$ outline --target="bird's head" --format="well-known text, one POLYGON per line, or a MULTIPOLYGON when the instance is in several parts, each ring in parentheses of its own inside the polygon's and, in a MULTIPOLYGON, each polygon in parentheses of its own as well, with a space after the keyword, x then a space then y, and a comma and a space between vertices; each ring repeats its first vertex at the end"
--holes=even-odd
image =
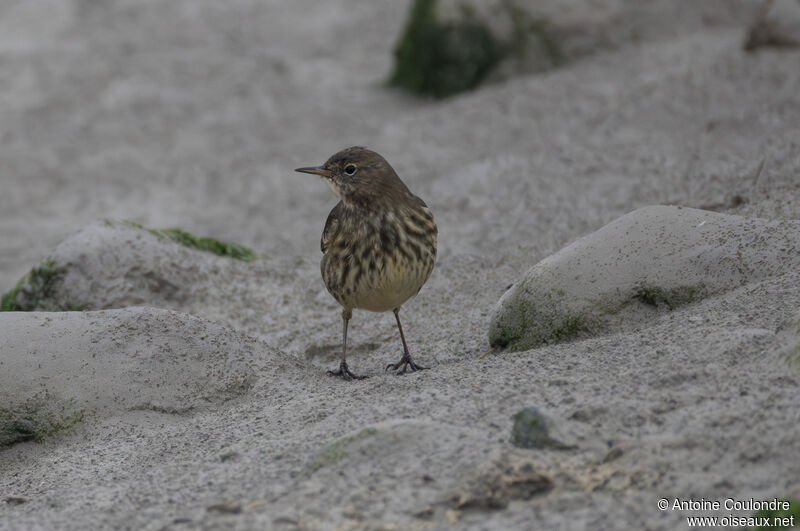
POLYGON ((333 191, 342 201, 347 206, 369 206, 402 197, 410 192, 387 161, 379 154, 366 148, 355 146, 343 150, 330 157, 322 166, 298 168, 294 171, 318 175, 325 179, 333 191))

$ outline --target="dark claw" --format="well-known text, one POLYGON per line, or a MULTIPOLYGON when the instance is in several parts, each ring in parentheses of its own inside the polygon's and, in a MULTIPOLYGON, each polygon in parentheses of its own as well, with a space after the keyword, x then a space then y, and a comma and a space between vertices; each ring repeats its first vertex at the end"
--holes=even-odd
POLYGON ((353 379, 358 380, 367 378, 364 376, 360 376, 352 373, 344 360, 343 359, 340 363, 339 369, 335 371, 331 370, 328 371, 328 374, 332 376, 339 376, 347 380, 353 379))
POLYGON ((405 374, 408 368, 413 372, 429 369, 429 367, 418 365, 412 360, 409 354, 405 353, 399 362, 392 364, 388 364, 384 372, 391 370, 398 371, 397 374, 400 375, 405 374))

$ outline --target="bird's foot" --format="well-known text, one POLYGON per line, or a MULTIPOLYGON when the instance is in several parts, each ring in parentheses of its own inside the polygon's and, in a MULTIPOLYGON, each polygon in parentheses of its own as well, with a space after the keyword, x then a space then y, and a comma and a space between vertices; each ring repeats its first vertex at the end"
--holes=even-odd
POLYGON ((394 364, 388 364, 384 372, 391 370, 398 371, 397 374, 405 374, 408 368, 413 372, 424 370, 428 369, 429 367, 418 365, 413 361, 408 353, 404 353, 404 354, 400 361, 394 364))
POLYGON ((334 371, 329 369, 328 374, 332 376, 339 376, 346 380, 350 380, 353 379, 358 380, 367 378, 365 376, 361 376, 357 375, 350 371, 349 367, 343 359, 339 364, 339 369, 334 371))

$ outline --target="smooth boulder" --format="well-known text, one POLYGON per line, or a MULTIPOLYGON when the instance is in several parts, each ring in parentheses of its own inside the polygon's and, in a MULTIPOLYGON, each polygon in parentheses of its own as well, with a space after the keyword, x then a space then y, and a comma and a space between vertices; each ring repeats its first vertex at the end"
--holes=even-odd
POLYGON ((800 221, 748 218, 695 209, 671 206, 649 206, 634 211, 580 239, 537 264, 503 295, 493 312, 488 337, 492 346, 519 351, 596 334, 628 322, 643 322, 660 312, 672 310, 743 285, 794 270, 800 265, 800 221))

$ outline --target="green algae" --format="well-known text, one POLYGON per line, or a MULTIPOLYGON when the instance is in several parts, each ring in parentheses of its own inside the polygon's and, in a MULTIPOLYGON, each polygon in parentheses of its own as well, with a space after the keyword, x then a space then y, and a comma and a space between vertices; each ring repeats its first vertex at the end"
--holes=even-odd
POLYGON ((217 255, 236 259, 249 262, 256 258, 256 253, 252 250, 240 244, 223 242, 209 237, 200 237, 176 228, 168 228, 160 231, 165 235, 176 242, 203 251, 210 252, 217 255))
POLYGON ((30 401, 15 409, 0 408, 0 447, 28 441, 40 442, 61 432, 67 431, 81 422, 84 417, 84 410, 76 407, 73 402, 57 405, 49 404, 46 400, 39 399, 30 401))
MULTIPOLYGON (((253 250, 241 244, 224 242, 213 238, 198 236, 178 228, 155 229, 147 228, 136 222, 128 220, 121 220, 120 223, 128 227, 146 231, 162 239, 169 239, 184 245, 201 251, 208 252, 221 256, 241 260, 247 262, 252 261, 258 256, 253 250)), ((113 225, 113 222, 107 220, 107 224, 113 225)))
MULTIPOLYGON (((57 286, 63 275, 63 271, 58 268, 53 258, 47 258, 24 275, 11 290, 2 295, 0 299, 0 311, 81 311, 86 308, 82 305, 69 301, 56 304, 52 300, 57 286)), ((160 239, 167 239, 194 249, 247 262, 253 261, 258 256, 253 250, 238 243, 228 243, 208 237, 200 237, 177 228, 157 229, 149 229, 136 222, 129 220, 112 221, 106 220, 108 226, 122 225, 133 229, 145 231, 156 236, 160 239)))
POLYGON ((709 295, 707 287, 701 284, 664 288, 645 284, 635 290, 631 299, 616 300, 611 293, 591 300, 570 300, 568 294, 561 288, 555 288, 540 296, 535 303, 530 299, 531 295, 522 292, 514 296, 502 311, 504 315, 497 318, 490 328, 489 336, 490 346, 497 348, 505 348, 512 351, 523 351, 545 345, 572 341, 584 336, 599 333, 607 328, 608 318, 621 313, 634 301, 656 308, 664 308, 670 311, 702 300, 709 295))
POLYGON ((24 275, 11 290, 4 294, 0 300, 0 311, 31 311, 39 309, 48 311, 69 310, 76 310, 81 309, 76 305, 67 303, 64 307, 53 305, 49 300, 53 292, 54 285, 61 275, 56 269, 54 260, 47 258, 24 275))
POLYGON ((490 330, 489 339, 490 345, 494 348, 503 348, 512 351, 522 351, 548 344, 553 344, 572 341, 597 328, 598 324, 584 314, 576 312, 572 313, 553 313, 551 309, 565 306, 562 301, 553 299, 562 299, 566 296, 563 291, 541 303, 541 309, 528 300, 521 297, 517 299, 516 307, 518 319, 501 318, 490 330))
POLYGON ((462 3, 459 16, 452 20, 442 21, 437 14, 438 0, 414 0, 404 29, 394 50, 394 68, 386 84, 417 94, 442 98, 477 88, 506 59, 515 58, 520 65, 535 63, 538 71, 556 67, 564 63, 564 54, 547 19, 533 17, 511 0, 502 0, 497 7, 498 12, 510 21, 510 31, 507 39, 498 38, 487 25, 479 20, 471 6, 462 3))
POLYGON ((482 82, 504 56, 503 46, 493 35, 490 30, 478 22, 467 11, 460 22, 441 22, 437 19, 436 10, 437 0, 414 0, 405 29, 395 49, 395 64, 387 84, 415 93, 441 98, 472 89, 482 82))
POLYGON ((688 305, 703 299, 708 296, 708 290, 703 284, 691 285, 679 286, 672 288, 663 288, 655 286, 642 286, 638 288, 634 295, 634 299, 649 306, 657 307, 665 307, 670 311, 682 306, 688 305))

